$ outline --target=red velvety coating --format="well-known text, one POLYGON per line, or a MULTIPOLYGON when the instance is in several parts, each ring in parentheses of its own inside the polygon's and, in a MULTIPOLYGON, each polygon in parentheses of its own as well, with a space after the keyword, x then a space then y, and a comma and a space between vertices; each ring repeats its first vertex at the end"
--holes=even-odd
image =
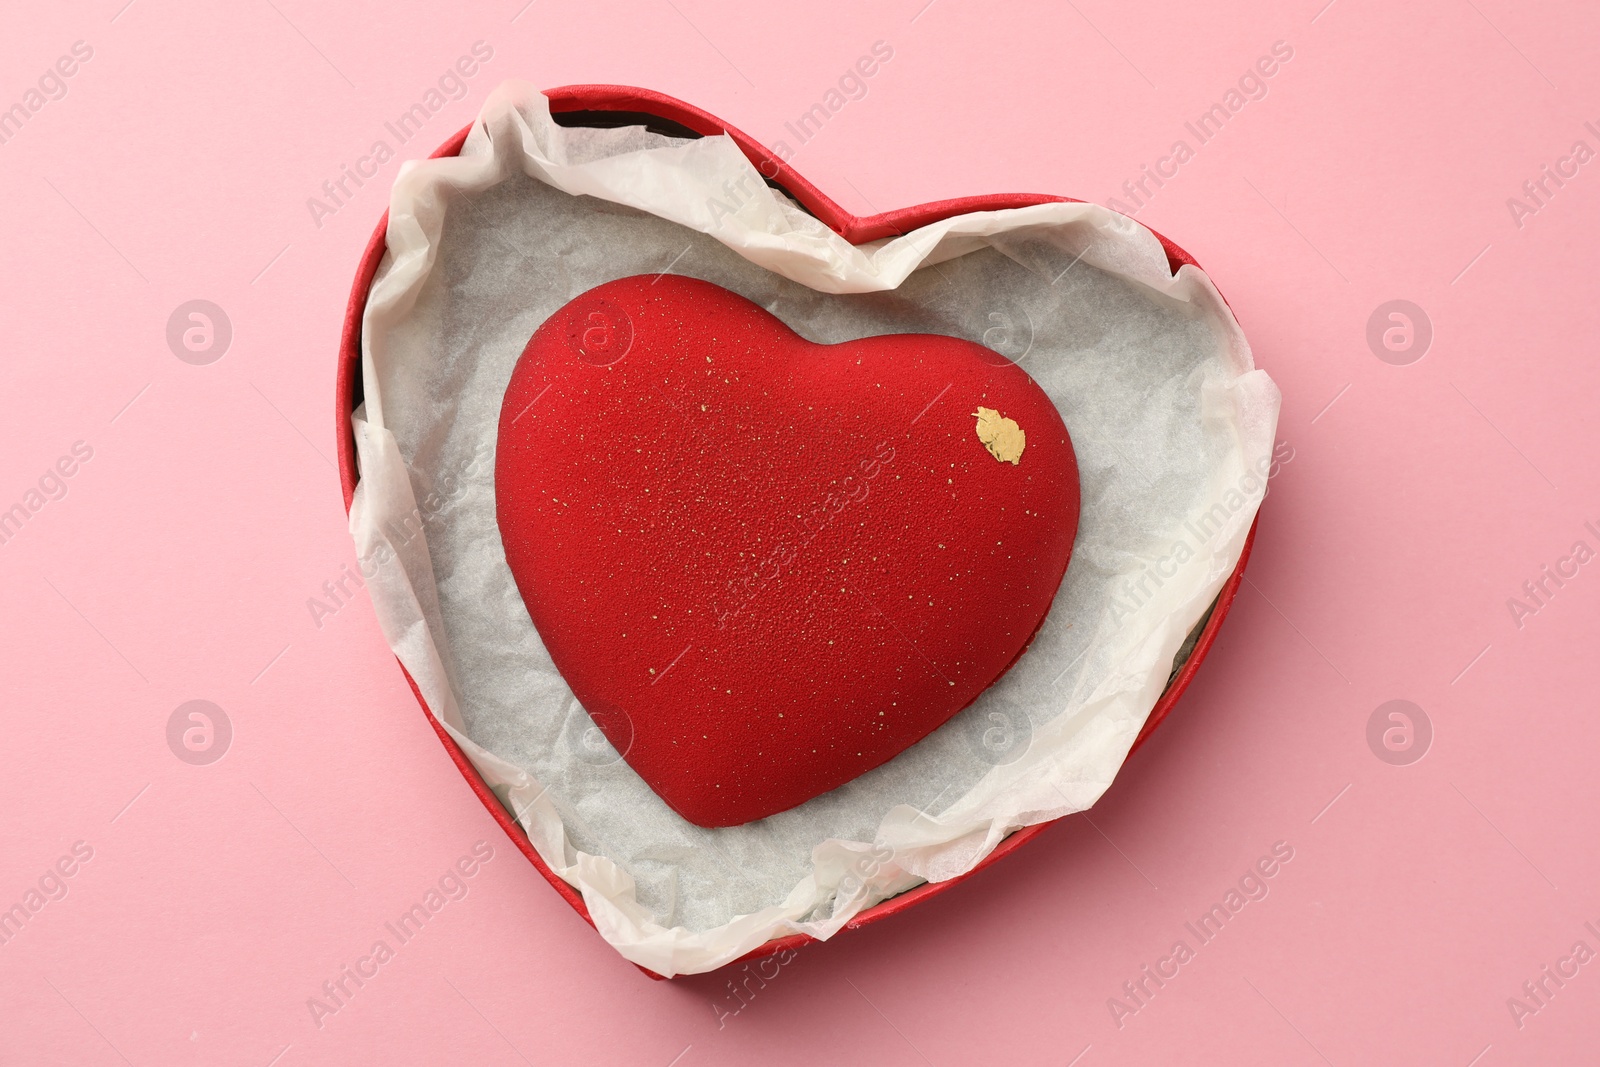
POLYGON ((1077 468, 1069 436, 1053 403, 1022 369, 977 343, 939 335, 884 335, 828 346, 805 341, 764 309, 710 282, 669 275, 624 278, 582 293, 540 326, 516 366, 502 406, 496 468, 498 520, 510 569, 541 638, 579 701, 636 772, 680 815, 699 826, 729 826, 777 814, 852 779, 903 751, 970 703, 1018 658, 1042 622, 1067 568, 1080 509, 1077 468), (996 460, 975 433, 979 405, 1017 422, 1027 436, 1019 464, 996 460))

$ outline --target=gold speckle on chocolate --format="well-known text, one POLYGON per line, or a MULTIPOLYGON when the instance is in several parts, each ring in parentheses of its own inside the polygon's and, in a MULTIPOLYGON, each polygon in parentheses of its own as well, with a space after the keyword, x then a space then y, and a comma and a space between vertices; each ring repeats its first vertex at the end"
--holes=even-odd
POLYGON ((1013 420, 1003 416, 995 409, 979 406, 974 414, 976 418, 976 433, 981 443, 997 461, 1018 465, 1026 443, 1024 430, 1013 420))

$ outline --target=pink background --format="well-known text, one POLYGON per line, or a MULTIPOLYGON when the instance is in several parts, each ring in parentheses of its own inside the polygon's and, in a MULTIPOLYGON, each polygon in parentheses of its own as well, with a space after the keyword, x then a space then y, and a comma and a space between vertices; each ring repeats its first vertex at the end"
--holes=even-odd
POLYGON ((1123 4, 837 3, 811 17, 763 17, 723 0, 432 4, 101 0, 37 6, 0 39, 0 107, 10 107, 80 39, 94 54, 0 150, 4 431, 0 509, 17 502, 80 440, 94 453, 0 551, 7 734, 0 790, 0 908, 19 901, 80 840, 93 854, 0 950, 0 1061, 23 1064, 714 1063, 1341 1064, 1588 1063, 1600 1031, 1600 961, 1518 1019, 1506 1002, 1600 926, 1591 656, 1600 628, 1600 572, 1585 566, 1519 627, 1506 602, 1600 525, 1592 243, 1600 233, 1600 162, 1591 162, 1518 225, 1505 201, 1600 126, 1599 9, 1572 1, 1532 10, 1503 0, 1123 4), (1279 438, 1294 450, 1267 499, 1248 583, 1194 688, 1090 816, 1069 818, 1012 857, 910 913, 802 952, 738 1011, 724 974, 652 983, 605 946, 516 853, 457 775, 412 699, 362 595, 317 627, 306 604, 353 559, 332 459, 334 360, 346 291, 399 159, 318 227, 305 204, 479 39, 494 57, 399 155, 420 157, 462 126, 500 79, 643 84, 698 104, 770 144, 879 39, 895 55, 793 160, 803 173, 858 214, 974 193, 1039 190, 1106 202, 1159 157, 1278 40, 1294 57, 1137 212, 1208 267, 1285 395, 1279 438), (469 887, 319 1028, 306 1004, 480 839, 495 850, 469 887), (1107 1003, 1171 944, 1280 840, 1294 859, 1138 1012, 1115 1019, 1107 1003), (224 758, 203 767, 178 760, 165 733, 174 708, 198 698, 222 707, 234 732, 224 758), (1420 304, 1435 332, 1424 358, 1396 367, 1368 349, 1368 316, 1394 298, 1420 304), (198 297, 224 308, 234 340, 209 366, 179 361, 165 339, 173 309, 198 297), (1425 759, 1397 767, 1368 747, 1368 717, 1389 699, 1415 701, 1433 727, 1425 759))

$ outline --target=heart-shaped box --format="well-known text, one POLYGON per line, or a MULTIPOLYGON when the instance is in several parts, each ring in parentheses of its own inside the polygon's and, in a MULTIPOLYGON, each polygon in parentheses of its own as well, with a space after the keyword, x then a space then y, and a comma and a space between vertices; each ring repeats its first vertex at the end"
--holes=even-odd
MULTIPOLYGON (((850 215, 753 139, 700 110, 653 91, 617 86, 569 86, 546 92, 551 113, 560 125, 602 127, 643 126, 654 132, 687 139, 727 134, 766 180, 843 238, 859 245, 966 213, 1075 201, 1071 198, 1028 194, 1006 194, 955 199, 864 217, 850 215)), ((347 509, 352 505, 357 481, 356 452, 352 414, 362 401, 361 329, 369 292, 385 252, 388 217, 384 215, 365 251, 353 286, 342 337, 336 385, 336 420, 339 467, 347 509)), ((1233 571, 1175 659, 1165 690, 1150 712, 1132 747, 1136 749, 1165 718, 1191 681, 1217 635, 1242 579, 1256 530, 1253 524, 1233 571)), ((543 860, 525 833, 428 706, 416 684, 401 665, 422 709, 464 778, 511 840, 560 895, 587 921, 594 925, 582 897, 543 860)), ((925 883, 875 905, 849 920, 841 929, 853 929, 892 915, 943 891, 1026 843, 1050 825, 1047 821, 1016 830, 966 873, 944 881, 925 883)), ((814 939, 807 934, 774 937, 732 963, 746 961, 794 949, 814 939)), ((1156 233, 1172 270, 1196 261, 1176 245, 1156 233)), ((458 155, 471 128, 463 129, 433 153, 433 158, 458 155)), ((652 978, 662 976, 641 966, 652 978)))

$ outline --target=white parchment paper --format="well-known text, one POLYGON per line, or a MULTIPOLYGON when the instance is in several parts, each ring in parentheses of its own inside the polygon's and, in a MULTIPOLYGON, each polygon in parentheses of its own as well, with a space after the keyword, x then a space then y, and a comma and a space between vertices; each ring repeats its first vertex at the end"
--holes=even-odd
POLYGON ((638 129, 562 129, 532 86, 510 82, 492 94, 459 157, 405 164, 392 192, 387 254, 369 295, 363 334, 364 405, 355 419, 360 476, 349 521, 383 631, 428 702, 556 872, 581 892, 599 931, 625 958, 665 975, 708 971, 788 932, 826 938, 862 910, 921 882, 962 875, 1016 828, 1089 808, 1108 786, 1168 679, 1177 652, 1235 566, 1265 486, 1280 398, 1207 277, 1189 266, 1172 275, 1157 239, 1136 223, 1092 204, 1056 204, 964 216, 855 248, 768 187, 729 138, 677 140, 638 129), (704 830, 674 815, 603 740, 551 664, 508 573, 494 513, 493 458, 501 398, 516 360, 539 323, 575 295, 612 278, 670 270, 721 284, 763 305, 808 339, 829 343, 886 332, 939 332, 977 340, 1026 368, 1058 404, 1079 456, 1083 509, 1072 562, 1046 623, 1020 662, 969 709, 886 765, 790 811, 744 826, 704 830))

